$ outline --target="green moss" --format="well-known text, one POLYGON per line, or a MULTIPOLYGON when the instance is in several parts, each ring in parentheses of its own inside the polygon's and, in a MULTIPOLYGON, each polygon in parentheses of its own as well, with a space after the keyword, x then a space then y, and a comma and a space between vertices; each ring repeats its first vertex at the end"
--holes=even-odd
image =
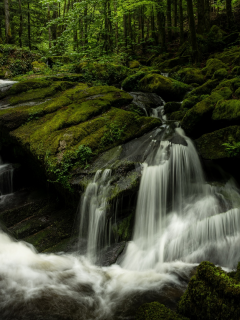
POLYGON ((182 121, 182 120, 184 117, 187 111, 187 109, 183 109, 183 110, 172 112, 172 113, 167 115, 167 119, 169 120, 176 121, 182 121))
POLYGON ((235 94, 234 94, 237 99, 240 99, 240 88, 238 88, 235 92, 235 94))
POLYGON ((157 94, 167 101, 179 101, 183 98, 186 93, 190 88, 189 86, 183 83, 170 78, 167 78, 157 74, 148 74, 150 75, 146 75, 142 80, 141 78, 139 85, 139 89, 145 92, 152 92, 157 94))
POLYGON ((185 64, 189 62, 189 57, 177 57, 172 59, 166 60, 158 65, 158 66, 162 73, 163 72, 167 72, 172 69, 176 67, 180 67, 185 64))
POLYGON ((228 100, 226 101, 219 101, 216 106, 212 115, 212 119, 216 121, 225 121, 230 124, 231 122, 237 124, 239 123, 240 125, 240 100, 228 100))
POLYGON ((227 78, 228 74, 227 70, 225 68, 221 68, 214 72, 212 79, 214 80, 215 79, 222 80, 226 78, 227 78))
POLYGON ((197 83, 197 84, 201 85, 205 82, 205 78, 200 69, 194 68, 184 68, 177 72, 176 75, 177 79, 187 84, 197 83))
POLYGON ((133 218, 133 214, 130 214, 130 215, 121 221, 117 226, 117 230, 115 232, 117 233, 118 239, 118 240, 123 241, 125 241, 130 240, 131 232, 132 232, 133 218))
POLYGON ((213 40, 216 41, 222 41, 224 37, 226 34, 226 32, 221 29, 216 25, 213 25, 210 30, 208 34, 208 38, 213 40))
POLYGON ((66 90, 67 89, 72 86, 73 86, 73 84, 68 82, 54 82, 50 87, 46 87, 39 89, 35 89, 29 90, 26 92, 21 93, 16 96, 12 97, 9 99, 10 105, 13 105, 25 103, 31 101, 38 100, 42 100, 46 98, 54 95, 60 91, 66 90))
POLYGON ((140 71, 135 74, 128 77, 122 82, 122 86, 123 90, 130 91, 137 91, 139 88, 139 82, 146 74, 146 72, 140 71))
POLYGON ((46 64, 42 62, 34 61, 33 63, 32 61, 32 66, 34 73, 41 73, 43 72, 48 68, 46 64))
POLYGON ((205 134, 195 141, 198 149, 203 158, 208 159, 216 159, 227 158, 229 157, 229 153, 227 151, 225 146, 223 146, 223 143, 228 143, 233 144, 233 142, 237 142, 240 141, 240 127, 238 126, 231 126, 213 132, 205 134))
POLYGON ((238 66, 240 65, 240 50, 239 46, 236 46, 229 49, 223 51, 225 52, 215 54, 215 58, 216 58, 229 65, 238 66))
POLYGON ((220 82, 218 86, 216 86, 216 87, 213 91, 213 92, 218 90, 224 87, 227 87, 231 89, 233 93, 238 87, 239 89, 240 85, 240 79, 238 78, 234 78, 229 80, 224 80, 220 82))
POLYGON ((208 80, 207 82, 193 90, 188 94, 188 98, 189 97, 200 95, 210 94, 213 89, 217 86, 219 81, 217 80, 208 80))
POLYGON ((194 96, 194 95, 190 97, 183 100, 182 104, 182 108, 185 109, 190 109, 200 101, 203 100, 200 96, 194 96))
POLYGON ((220 69, 227 68, 227 65, 222 62, 221 60, 214 58, 212 59, 207 60, 206 66, 203 70, 202 68, 202 72, 207 78, 211 78, 215 72, 216 71, 220 69))
POLYGON ((129 61, 129 63, 128 64, 130 69, 139 68, 140 66, 140 62, 136 60, 132 60, 134 61, 129 61))
POLYGON ((216 104, 219 100, 223 100, 223 97, 218 92, 214 92, 207 98, 201 101, 195 105, 192 109, 188 110, 182 121, 182 127, 186 132, 188 135, 192 135, 194 136, 199 135, 203 132, 205 132, 202 130, 209 130, 208 124, 211 119, 212 113, 214 109, 216 104))
POLYGON ((232 73, 235 75, 240 75, 240 66, 237 66, 232 69, 232 73))
POLYGON ((187 289, 181 299, 178 307, 178 311, 185 316, 189 317, 190 319, 203 320, 221 319, 228 320, 238 319, 240 311, 239 305, 240 289, 240 285, 235 280, 231 278, 221 268, 215 267, 212 263, 204 261, 197 267, 197 274, 191 279, 187 289))
POLYGON ((151 303, 147 303, 141 306, 138 310, 136 316, 136 320, 186 320, 188 319, 174 312, 158 302, 153 302, 151 303))

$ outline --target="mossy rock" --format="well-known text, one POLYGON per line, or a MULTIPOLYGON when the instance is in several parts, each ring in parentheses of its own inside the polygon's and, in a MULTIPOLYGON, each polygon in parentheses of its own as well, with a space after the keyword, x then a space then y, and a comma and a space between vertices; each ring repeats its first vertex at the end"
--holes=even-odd
POLYGON ((181 103, 177 102, 167 102, 164 107, 164 110, 166 114, 171 113, 176 111, 180 111, 179 110, 181 107, 181 103))
POLYGON ((222 80, 226 78, 227 78, 228 74, 228 72, 225 68, 221 68, 223 69, 220 69, 214 72, 212 79, 214 80, 215 79, 222 80))
POLYGON ((135 74, 128 77, 122 82, 122 86, 123 90, 128 91, 138 91, 139 89, 139 82, 146 74, 146 72, 140 71, 135 74))
POLYGON ((213 40, 216 41, 222 41, 226 35, 226 32, 221 29, 216 25, 213 25, 210 30, 208 34, 208 38, 213 40))
POLYGON ((239 32, 236 32, 232 33, 224 37, 223 40, 225 44, 230 45, 231 43, 231 45, 237 42, 238 40, 239 42, 239 32))
POLYGON ((186 320, 188 319, 174 312, 158 302, 153 302, 151 303, 147 303, 141 306, 138 310, 136 316, 136 320, 186 320))
POLYGON ((183 56, 185 57, 179 57, 167 60, 166 60, 158 65, 158 66, 162 73, 163 72, 167 72, 172 69, 176 67, 180 67, 180 66, 184 65, 189 62, 190 57, 186 56, 188 57, 183 56))
POLYGON ((196 96, 210 94, 214 88, 218 85, 219 81, 220 80, 208 80, 207 82, 191 91, 188 95, 187 98, 194 96, 196 96))
POLYGON ((236 75, 240 75, 240 66, 237 66, 232 69, 232 74, 236 75))
POLYGON ((88 62, 82 62, 74 66, 73 69, 76 73, 81 73, 85 75, 85 81, 90 82, 98 80, 105 84, 114 84, 121 83, 125 78, 133 73, 134 72, 130 69, 124 66, 111 63, 106 63, 94 62, 90 61, 88 62))
POLYGON ((47 80, 43 78, 39 79, 35 79, 27 80, 20 82, 16 83, 8 90, 0 93, 0 99, 6 97, 6 96, 10 96, 18 94, 34 89, 46 88, 50 86, 51 86, 52 82, 51 80, 47 80))
POLYGON ((227 151, 225 146, 223 146, 224 143, 228 143, 232 144, 236 142, 240 141, 240 126, 228 126, 230 127, 223 128, 210 133, 205 134, 195 141, 199 152, 204 159, 218 159, 227 158, 230 156, 228 152, 227 151))
POLYGON ((35 61, 33 62, 32 63, 32 68, 34 73, 41 73, 43 72, 48 68, 46 64, 42 62, 35 61))
POLYGON ((140 66, 140 62, 136 60, 132 60, 134 61, 130 61, 129 60, 128 65, 130 69, 139 68, 140 66))
POLYGON ((240 86, 240 78, 232 78, 234 79, 225 80, 221 81, 212 92, 217 91, 222 88, 226 87, 230 88, 232 92, 235 92, 240 86))
POLYGON ((195 137, 199 136, 204 133, 209 132, 211 129, 212 124, 211 123, 211 116, 217 102, 224 99, 222 95, 221 96, 221 92, 218 91, 213 93, 210 96, 196 104, 194 107, 189 110, 188 110, 181 123, 182 127, 188 135, 195 137))
POLYGON ((177 77, 183 82, 187 84, 197 83, 197 84, 201 85, 205 82, 205 78, 203 74, 202 73, 201 69, 193 68, 184 68, 177 72, 177 77))
POLYGON ((183 109, 183 110, 176 111, 171 113, 172 114, 167 114, 167 119, 173 121, 182 121, 182 120, 184 117, 187 111, 187 109, 183 109))
POLYGON ((215 58, 207 60, 206 66, 203 70, 202 68, 202 72, 207 78, 211 78, 215 72, 216 71, 220 69, 227 68, 227 65, 220 60, 215 58))
POLYGON ((223 101, 219 101, 216 106, 214 110, 212 115, 212 119, 215 121, 221 121, 221 123, 225 123, 225 125, 236 124, 240 124, 240 100, 227 100, 223 101))
POLYGON ((185 109, 190 109, 196 105, 199 101, 204 100, 200 98, 202 97, 200 96, 194 95, 192 96, 187 98, 183 100, 182 104, 182 108, 185 109))
POLYGON ((150 61, 152 66, 160 67, 159 66, 159 65, 169 58, 169 53, 164 53, 160 55, 154 58, 155 57, 151 57, 151 60, 150 61))
POLYGON ((223 63, 234 66, 239 66, 240 64, 240 50, 239 46, 236 46, 230 49, 224 50, 224 52, 215 54, 214 57, 222 61, 223 63))
POLYGON ((4 132, 6 143, 14 143, 29 155, 32 161, 40 168, 44 168, 47 179, 55 182, 55 186, 61 188, 61 190, 70 190, 71 168, 84 168, 91 157, 96 157, 102 152, 140 136, 158 126, 161 125, 161 120, 156 118, 142 117, 134 112, 126 111, 120 108, 125 108, 131 103, 132 98, 128 93, 114 87, 104 86, 100 86, 88 88, 86 84, 79 84, 79 85, 64 92, 59 96, 50 101, 38 105, 17 107, 0 111, 0 122, 1 128, 4 132), (81 161, 82 149, 91 154, 87 159, 81 161))
POLYGON ((158 94, 160 97, 167 101, 181 101, 187 92, 190 88, 189 86, 183 83, 170 78, 167 78, 163 76, 156 74, 149 74, 140 80, 139 87, 140 90, 144 92, 150 92, 158 94))
POLYGON ((212 263, 205 261, 198 266, 196 275, 192 277, 186 291, 179 302, 178 312, 191 319, 202 320, 210 320, 214 319, 223 320, 235 320, 239 319, 240 309, 239 305, 240 293, 240 288, 239 284, 220 268, 213 265, 212 263))
POLYGON ((237 99, 240 99, 240 88, 238 88, 235 92, 235 94, 234 94, 237 99))

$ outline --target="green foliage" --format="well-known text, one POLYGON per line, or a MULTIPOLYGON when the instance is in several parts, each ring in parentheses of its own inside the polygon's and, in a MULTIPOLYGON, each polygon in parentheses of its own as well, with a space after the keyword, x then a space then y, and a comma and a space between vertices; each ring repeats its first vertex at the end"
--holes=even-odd
POLYGON ((108 123, 106 126, 106 130, 101 140, 101 144, 104 146, 114 143, 122 138, 124 132, 126 127, 126 125, 123 126, 115 121, 111 123, 108 123))
POLYGON ((59 161, 59 162, 54 159, 49 159, 49 152, 46 153, 47 165, 47 173, 56 178, 56 180, 50 182, 59 183, 65 188, 71 191, 72 191, 69 181, 70 177, 71 177, 69 172, 73 167, 73 166, 77 164, 82 167, 86 169, 88 167, 88 163, 93 155, 92 150, 88 147, 84 145, 80 145, 77 149, 73 150, 69 150, 65 152, 63 156, 61 161, 59 161))
POLYGON ((239 154, 240 150, 240 142, 233 142, 233 144, 229 143, 227 143, 221 144, 226 147, 225 149, 229 156, 232 157, 237 156, 239 154))

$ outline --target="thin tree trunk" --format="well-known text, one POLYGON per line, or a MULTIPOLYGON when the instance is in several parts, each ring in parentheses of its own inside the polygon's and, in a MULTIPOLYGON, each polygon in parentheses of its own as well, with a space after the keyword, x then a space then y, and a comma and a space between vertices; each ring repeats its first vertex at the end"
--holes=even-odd
POLYGON ((227 21, 228 29, 231 29, 233 25, 233 19, 232 4, 232 0, 226 0, 226 5, 227 21))
POLYGON ((167 19, 168 35, 168 41, 171 41, 172 39, 172 22, 171 18, 172 20, 171 13, 171 4, 172 0, 167 0, 167 19))
POLYGON ((174 29, 175 27, 174 33, 178 32, 177 31, 178 14, 178 5, 177 0, 174 0, 174 29))
POLYGON ((31 49, 31 28, 30 13, 30 3, 28 0, 28 44, 30 51, 31 49))
POLYGON ((128 38, 127 29, 127 20, 126 13, 124 13, 123 18, 123 22, 124 36, 125 44, 125 48, 126 50, 128 45, 128 41, 127 36, 128 38))
MULTIPOLYGON (((49 39, 49 50, 51 48, 52 44, 52 34, 50 25, 48 29, 49 39)), ((48 3, 48 23, 50 23, 50 7, 48 3)))
POLYGON ((165 17, 163 12, 159 11, 157 14, 158 27, 159 33, 159 41, 161 45, 161 51, 164 52, 166 51, 166 40, 165 23, 165 17))
POLYGON ((114 5, 115 21, 115 46, 118 54, 118 23, 117 8, 117 0, 114 0, 114 5))
POLYGON ((19 0, 19 17, 20 21, 19 26, 19 45, 22 49, 22 39, 23 23, 22 8, 21 4, 21 0, 19 0))
POLYGON ((205 19, 204 20, 205 27, 205 31, 208 32, 210 28, 210 10, 211 12, 210 1, 208 0, 203 0, 205 1, 204 4, 205 19))
POLYGON ((184 42, 184 35, 183 20, 183 13, 182 0, 179 0, 179 16, 180 32, 180 44, 183 44, 184 42))
POLYGON ((85 47, 88 43, 88 34, 87 36, 88 24, 87 18, 88 12, 88 7, 86 3, 86 6, 84 10, 84 45, 85 47))
POLYGON ((11 43, 11 39, 12 37, 11 33, 10 20, 9 1, 10 0, 4 0, 4 4, 5 18, 5 30, 6 42, 7 44, 11 43))
POLYGON ((204 32, 205 28, 205 5, 204 0, 197 0, 197 7, 198 21, 197 30, 199 34, 202 34, 204 32))
POLYGON ((190 39, 191 39, 192 53, 194 62, 197 62, 198 60, 198 53, 197 42, 196 35, 195 22, 193 9, 193 5, 192 0, 187 0, 187 5, 189 21, 190 39))

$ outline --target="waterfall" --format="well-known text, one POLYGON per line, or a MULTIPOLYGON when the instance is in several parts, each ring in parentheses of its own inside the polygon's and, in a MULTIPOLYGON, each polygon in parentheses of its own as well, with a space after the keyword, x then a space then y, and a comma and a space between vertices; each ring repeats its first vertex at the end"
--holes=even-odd
POLYGON ((102 172, 102 170, 98 170, 95 175, 93 181, 88 184, 86 191, 83 195, 81 201, 79 212, 80 216, 80 227, 79 238, 87 237, 87 254, 88 258, 92 261, 96 261, 96 258, 98 249, 102 247, 108 243, 105 232, 107 220, 107 198, 109 194, 110 189, 111 175, 111 169, 107 169, 102 172))

